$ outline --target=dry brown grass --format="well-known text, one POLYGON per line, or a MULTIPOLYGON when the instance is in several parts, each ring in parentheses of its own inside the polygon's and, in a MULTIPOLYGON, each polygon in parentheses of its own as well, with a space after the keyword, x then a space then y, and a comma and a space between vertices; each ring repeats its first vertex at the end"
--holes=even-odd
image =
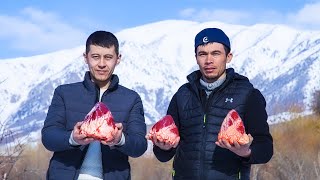
POLYGON ((320 117, 315 115, 295 119, 291 121, 271 126, 271 132, 274 139, 274 155, 270 162, 266 164, 253 166, 251 179, 267 180, 272 179, 282 179, 309 180, 315 180, 319 178, 320 172, 320 117))
POLYGON ((5 179, 4 177, 4 173, 9 174, 5 177, 10 180, 31 179, 45 179, 45 175, 46 169, 48 166, 49 159, 51 155, 51 153, 45 150, 43 146, 40 144, 35 144, 37 145, 30 146, 26 146, 26 147, 20 156, 16 157, 14 157, 18 159, 12 163, 7 163, 5 164, 7 169, 12 167, 13 168, 9 171, 7 170, 6 172, 2 173, 1 178, 5 179))
POLYGON ((39 143, 32 146, 28 146, 23 152, 18 161, 16 161, 12 170, 7 179, 18 180, 24 179, 29 180, 29 179, 38 180, 45 179, 45 175, 48 165, 48 163, 52 153, 46 150, 41 143, 39 143))
POLYGON ((320 136, 320 120, 318 116, 307 116, 309 117, 298 118, 294 120, 284 123, 279 124, 271 128, 271 132, 275 140, 275 148, 280 151, 291 153, 295 154, 301 152, 305 152, 302 154, 306 157, 314 158, 309 154, 315 154, 319 151, 320 147, 320 142, 319 144, 320 136))
POLYGON ((130 162, 132 171, 132 180, 167 180, 171 178, 172 166, 172 160, 168 162, 164 163, 159 162, 155 157, 153 154, 151 155, 144 155, 138 158, 130 158, 130 162))

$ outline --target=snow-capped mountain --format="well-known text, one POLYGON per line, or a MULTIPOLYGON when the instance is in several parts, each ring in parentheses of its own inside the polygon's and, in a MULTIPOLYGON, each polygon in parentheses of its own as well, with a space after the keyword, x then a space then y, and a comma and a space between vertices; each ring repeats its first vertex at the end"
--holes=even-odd
MULTIPOLYGON (((194 36, 202 29, 208 27, 218 27, 224 30, 231 40, 231 46, 234 57, 228 67, 232 67, 239 73, 248 77, 256 87, 261 90, 267 101, 267 111, 272 118, 288 112, 293 104, 303 112, 309 112, 314 91, 320 90, 320 31, 303 31, 280 25, 273 25, 259 24, 252 26, 245 26, 226 24, 218 22, 210 22, 202 23, 187 21, 179 21, 171 20, 153 23, 120 31, 116 34, 120 42, 120 51, 122 55, 122 61, 116 68, 115 73, 120 77, 120 84, 135 90, 140 94, 144 105, 146 121, 149 126, 165 115, 166 109, 172 96, 180 86, 186 82, 186 76, 197 68, 194 53, 194 36)), ((0 123, 8 128, 18 136, 23 137, 32 133, 38 134, 42 126, 53 94, 54 88, 61 84, 81 81, 87 68, 82 56, 85 46, 75 48, 37 56, 12 59, 0 60, 0 123)), ((270 118, 268 123, 277 123, 276 119, 270 118)))

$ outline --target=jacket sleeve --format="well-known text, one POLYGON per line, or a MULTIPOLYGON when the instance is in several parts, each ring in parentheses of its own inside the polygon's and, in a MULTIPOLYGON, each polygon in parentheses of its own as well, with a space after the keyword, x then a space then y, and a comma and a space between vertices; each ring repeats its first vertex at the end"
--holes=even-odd
POLYGON ((146 151, 147 147, 147 141, 145 137, 146 133, 146 127, 144 115, 143 105, 141 99, 139 95, 137 95, 136 100, 135 98, 134 104, 129 114, 129 116, 126 127, 126 131, 124 132, 125 140, 125 144, 121 146, 115 146, 118 150, 127 155, 133 157, 138 157, 140 156, 146 151))
POLYGON ((76 148, 76 146, 72 146, 69 144, 69 140, 71 133, 71 131, 67 131, 66 126, 65 108, 65 104, 63 98, 61 89, 61 85, 59 87, 55 89, 51 104, 49 107, 47 115, 41 132, 42 138, 42 142, 46 149, 56 152, 59 151, 63 151, 76 148))
POLYGON ((267 163, 273 155, 273 139, 269 131, 269 126, 267 122, 268 116, 266 110, 266 102, 263 96, 259 90, 254 89, 248 97, 245 108, 244 122, 245 124, 247 134, 251 134, 253 138, 253 141, 251 145, 251 154, 250 158, 244 161, 248 163, 253 164, 267 163))
MULTIPOLYGON (((176 148, 173 148, 169 150, 163 150, 158 147, 154 145, 153 147, 153 151, 157 159, 161 162, 166 162, 170 160, 174 156, 176 152, 176 148)), ((178 96, 174 95, 169 105, 167 112, 167 114, 172 116, 174 120, 176 125, 178 127, 178 131, 180 128, 179 119, 177 103, 177 97, 178 96)), ((178 148, 179 144, 177 147, 178 148)))

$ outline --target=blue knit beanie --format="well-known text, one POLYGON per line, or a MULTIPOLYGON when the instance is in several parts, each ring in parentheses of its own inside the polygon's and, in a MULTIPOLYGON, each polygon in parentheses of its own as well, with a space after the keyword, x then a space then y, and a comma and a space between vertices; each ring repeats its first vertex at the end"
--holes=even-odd
POLYGON ((222 44, 229 48, 231 51, 231 48, 230 41, 228 37, 221 29, 215 28, 206 28, 199 32, 195 37, 195 52, 199 45, 201 45, 213 42, 217 42, 222 44))

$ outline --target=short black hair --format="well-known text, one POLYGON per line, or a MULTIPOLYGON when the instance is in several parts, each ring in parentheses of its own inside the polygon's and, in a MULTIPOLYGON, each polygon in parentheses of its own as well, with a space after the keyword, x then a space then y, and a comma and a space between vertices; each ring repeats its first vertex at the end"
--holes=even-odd
POLYGON ((105 47, 109 48, 113 46, 115 47, 116 54, 119 55, 119 44, 118 40, 114 34, 110 32, 104 31, 95 31, 89 36, 86 42, 86 53, 87 55, 90 50, 90 45, 96 45, 98 46, 105 47))
POLYGON ((228 46, 224 45, 223 44, 226 55, 228 55, 229 54, 231 50, 228 46))

